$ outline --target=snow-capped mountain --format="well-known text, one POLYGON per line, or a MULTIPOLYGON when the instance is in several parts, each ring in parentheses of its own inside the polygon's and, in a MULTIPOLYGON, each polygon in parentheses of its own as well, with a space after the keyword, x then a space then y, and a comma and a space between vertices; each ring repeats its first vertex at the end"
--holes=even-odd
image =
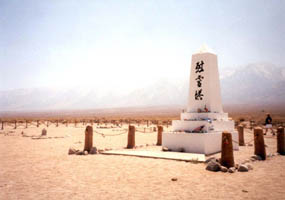
POLYGON ((232 103, 236 104, 251 103, 257 104, 264 103, 262 104, 280 103, 285 102, 285 68, 275 66, 271 64, 265 63, 258 64, 250 64, 246 66, 242 67, 237 70, 231 75, 221 80, 221 88, 223 100, 226 103, 232 103))
MULTIPOLYGON (((68 89, 39 88, 29 89, 20 89, 4 91, 0 91, 0 111, 17 111, 40 110, 75 109, 82 109, 118 107, 175 105, 183 106, 186 105, 189 85, 189 80, 179 80, 175 82, 166 80, 160 80, 147 87, 135 90, 124 95, 115 93, 112 91, 100 91, 94 88, 76 87, 68 89)), ((274 65, 266 63, 252 64, 233 70, 220 71, 222 99, 224 104, 271 104, 280 103, 285 104, 285 67, 278 67, 274 65)))

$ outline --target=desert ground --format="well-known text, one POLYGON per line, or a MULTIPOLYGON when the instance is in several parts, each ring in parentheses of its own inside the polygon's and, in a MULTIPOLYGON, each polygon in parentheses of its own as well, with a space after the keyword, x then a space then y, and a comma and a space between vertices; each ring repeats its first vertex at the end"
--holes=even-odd
MULTIPOLYGON (((39 127, 33 126, 26 128, 21 126, 16 129, 11 126, 0 130, 0 149, 1 153, 0 164, 0 199, 271 199, 280 200, 285 198, 285 156, 277 155, 268 157, 267 160, 250 162, 254 169, 247 172, 237 172, 233 173, 213 172, 205 170, 206 164, 202 163, 125 156, 97 154, 93 155, 68 155, 69 148, 74 147, 82 150, 84 146, 84 133, 86 125, 81 124, 76 127, 72 123, 67 127, 61 123, 57 128, 54 123, 47 127, 43 124, 39 127), (40 136, 43 128, 47 129, 47 139, 36 139, 31 136, 40 136), (174 177, 178 181, 171 181, 174 177)), ((121 128, 117 127, 111 128, 101 128, 94 123, 93 145, 101 150, 110 149, 124 149, 127 144, 127 132, 128 124, 124 124, 121 128)), ((157 132, 142 133, 146 125, 136 125, 136 149, 144 149, 157 151, 161 150, 161 146, 156 146, 157 132)), ((254 151, 253 140, 253 130, 245 128, 245 138, 246 146, 241 146, 239 150, 234 152, 235 163, 240 163, 252 156, 254 151)), ((265 140, 267 154, 272 154, 276 152, 276 136, 267 133, 265 140)), ((164 131, 171 130, 171 126, 164 126, 164 131)), ((212 155, 219 159, 220 153, 212 155)))

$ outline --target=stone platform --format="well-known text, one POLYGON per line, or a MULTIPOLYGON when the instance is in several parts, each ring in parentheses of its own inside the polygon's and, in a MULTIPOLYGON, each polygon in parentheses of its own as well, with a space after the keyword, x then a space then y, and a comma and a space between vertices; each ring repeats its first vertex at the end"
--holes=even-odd
MULTIPOLYGON (((196 133, 174 132, 164 132, 163 135, 162 142, 162 146, 166 147, 174 151, 179 151, 182 147, 185 152, 201 154, 209 155, 220 152, 221 150, 221 146, 222 132, 202 133, 196 133)), ((233 149, 238 151, 239 147, 239 145, 235 142, 238 141, 238 133, 235 131, 232 132, 233 144, 233 149)))
POLYGON ((113 150, 102 152, 102 154, 107 155, 115 155, 134 156, 148 158, 164 159, 181 161, 194 162, 205 162, 206 159, 204 154, 200 154, 176 152, 169 152, 157 151, 143 150, 139 150, 126 149, 122 150, 113 150))

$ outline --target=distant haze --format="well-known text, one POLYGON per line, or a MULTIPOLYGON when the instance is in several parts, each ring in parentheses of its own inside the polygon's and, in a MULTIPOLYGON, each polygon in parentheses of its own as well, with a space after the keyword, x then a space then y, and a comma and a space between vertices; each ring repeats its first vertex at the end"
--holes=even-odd
MULTIPOLYGON (((90 109, 108 108, 129 107, 171 106, 186 107, 188 95, 189 79, 181 79, 174 81, 165 79, 158 80, 146 87, 138 88, 124 94, 112 90, 100 90, 90 87, 73 87, 65 89, 49 88, 17 89, 0 92, 0 111, 40 111, 61 110, 90 109)), ((265 105, 270 106, 278 105, 285 106, 285 68, 280 67, 267 63, 256 63, 247 65, 235 70, 221 73, 221 86, 222 98, 224 105, 233 104, 247 104, 248 106, 265 105)))
MULTIPOLYGON (((272 1, 261 0, 245 1, 197 1, 179 0, 135 1, 127 0, 117 1, 113 0, 103 1, 90 0, 82 1, 72 0, 48 1, 26 0, 0 0, 0 91, 10 91, 5 93, 1 92, 1 109, 43 109, 67 107, 91 107, 124 105, 135 104, 182 103, 185 99, 190 69, 191 56, 204 42, 215 51, 218 56, 219 66, 222 77, 227 76, 250 63, 269 63, 278 67, 284 67, 285 50, 285 28, 284 24, 285 14, 285 1, 280 0, 272 1), (167 92, 167 98, 158 98, 154 95, 167 92), (167 81, 162 84, 161 80, 167 81), (154 93, 155 88, 159 90, 154 93), (177 92, 182 94, 172 94, 177 92)), ((270 73, 274 86, 268 81, 264 87, 277 88, 275 80, 281 74, 270 73)), ((232 92, 230 87, 226 84, 223 93, 226 102, 228 91, 232 92)), ((251 85, 246 87, 254 87, 249 80, 245 80, 251 85)), ((237 88, 239 93, 246 88, 237 88)), ((242 81, 236 75, 236 81, 242 81)), ((233 81, 228 84, 238 84, 233 81)))

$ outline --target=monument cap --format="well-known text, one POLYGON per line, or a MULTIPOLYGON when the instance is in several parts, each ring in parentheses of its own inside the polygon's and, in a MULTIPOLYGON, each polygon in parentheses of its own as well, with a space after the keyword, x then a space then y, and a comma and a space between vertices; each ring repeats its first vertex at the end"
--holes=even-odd
POLYGON ((204 44, 193 54, 197 54, 208 53, 215 54, 214 51, 205 44, 204 44))

